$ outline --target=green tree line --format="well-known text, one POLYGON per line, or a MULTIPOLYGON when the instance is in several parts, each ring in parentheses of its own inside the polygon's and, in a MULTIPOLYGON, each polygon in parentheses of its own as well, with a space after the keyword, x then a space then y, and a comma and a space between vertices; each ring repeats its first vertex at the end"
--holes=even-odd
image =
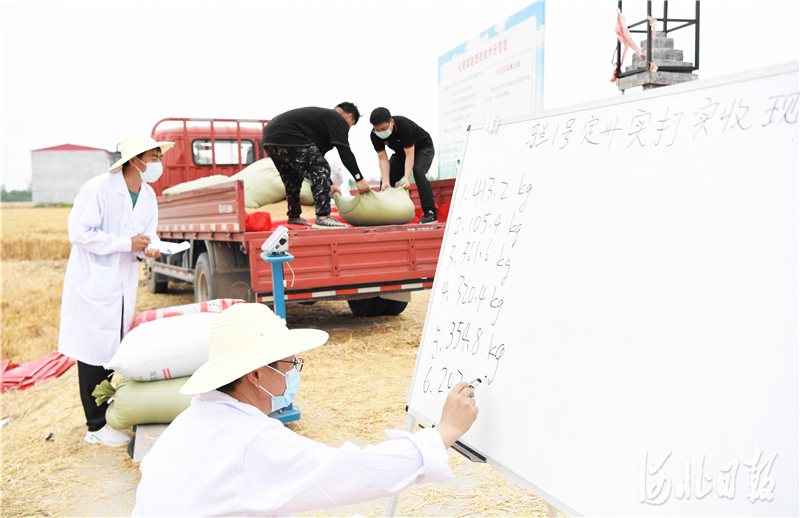
POLYGON ((6 191, 4 184, 0 191, 0 201, 5 202, 30 202, 32 198, 31 197, 31 190, 18 190, 6 191))

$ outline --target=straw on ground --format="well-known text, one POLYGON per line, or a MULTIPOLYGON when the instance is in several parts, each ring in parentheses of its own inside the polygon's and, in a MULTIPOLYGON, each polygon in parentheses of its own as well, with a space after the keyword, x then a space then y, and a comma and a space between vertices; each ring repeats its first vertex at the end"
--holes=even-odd
MULTIPOLYGON (((405 405, 429 298, 429 293, 417 294, 404 313, 396 317, 361 318, 353 316, 345 302, 321 302, 312 306, 288 305, 286 318, 292 327, 313 327, 358 322, 369 324, 361 329, 331 329, 327 345, 305 354, 306 365, 297 402, 303 412, 303 419, 287 426, 300 434, 335 447, 348 440, 360 446, 385 440, 384 429, 402 429, 406 421, 405 405)), ((77 370, 74 366, 60 378, 25 391, 2 394, 2 419, 11 418, 0 430, 2 445, 2 515, 11 517, 75 515, 81 511, 72 507, 80 495, 99 493, 106 479, 139 474, 122 447, 112 450, 84 443, 84 419, 77 388, 77 370), (116 456, 118 462, 111 466, 97 463, 98 451, 116 456)), ((18 362, 33 360, 57 348, 57 331, 66 258, 54 260, 37 257, 25 260, 7 260, 4 254, 2 264, 2 356, 18 362)), ((451 451, 450 463, 459 478, 455 483, 415 487, 402 494, 398 515, 433 516, 534 516, 546 514, 545 502, 512 483, 489 466, 471 463, 451 451)), ((51 235, 54 240, 66 240, 66 213, 63 209, 31 209, 25 217, 13 219, 16 228, 38 228, 37 235, 51 235)), ((141 269, 136 311, 193 302, 192 285, 170 282, 169 294, 153 295, 146 289, 141 269)), ((363 516, 382 516, 387 499, 357 508, 363 516)), ((285 202, 269 208, 276 220, 285 215, 285 202)), ((3 247, 6 241, 9 210, 3 210, 3 247)), ((336 509, 305 514, 309 516, 337 515, 336 509)), ((304 217, 313 217, 313 207, 304 207, 304 217)), ((133 503, 133 491, 125 497, 133 503)))

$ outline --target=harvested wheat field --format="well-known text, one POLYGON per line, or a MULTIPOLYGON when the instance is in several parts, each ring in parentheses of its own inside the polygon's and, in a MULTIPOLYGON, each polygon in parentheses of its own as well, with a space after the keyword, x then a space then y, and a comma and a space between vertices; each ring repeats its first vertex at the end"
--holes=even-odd
POLYGON ((70 245, 66 229, 70 208, 37 208, 29 207, 9 209, 2 208, 2 248, 0 252, 3 262, 10 260, 46 260, 67 259, 70 251, 70 245))
MULTIPOLYGON (((404 313, 396 317, 361 318, 353 316, 345 302, 321 302, 311 306, 289 305, 286 312, 290 327, 315 327, 327 330, 331 337, 326 345, 303 355, 307 364, 302 375, 302 386, 296 402, 304 414, 300 421, 286 425, 299 434, 335 447, 349 441, 361 446, 385 440, 384 429, 403 429, 406 419, 404 408, 430 295, 425 292, 416 294, 404 313)), ((77 388, 77 368, 73 366, 62 377, 27 390, 2 394, 2 420, 10 419, 0 429, 2 444, 2 516, 128 516, 132 510, 139 473, 123 448, 111 449, 84 443, 85 424, 77 388)), ((12 258, 2 255, 2 357, 19 362, 32 360, 56 349, 61 291, 66 259, 12 258)), ((534 516, 547 514, 546 502, 511 482, 487 465, 471 463, 450 449, 450 463, 458 478, 450 483, 416 486, 401 494, 397 514, 407 516, 534 516)), ((3 209, 3 251, 8 233, 20 228, 36 228, 36 234, 66 240, 66 209, 3 209), (9 218, 11 212, 19 213, 19 217, 9 218)), ((168 294, 154 295, 148 292, 141 272, 136 311, 193 302, 192 285, 171 282, 168 294)), ((383 515, 388 498, 356 506, 304 514, 310 516, 383 515)), ((279 219, 282 210, 277 206, 274 218, 279 219)))

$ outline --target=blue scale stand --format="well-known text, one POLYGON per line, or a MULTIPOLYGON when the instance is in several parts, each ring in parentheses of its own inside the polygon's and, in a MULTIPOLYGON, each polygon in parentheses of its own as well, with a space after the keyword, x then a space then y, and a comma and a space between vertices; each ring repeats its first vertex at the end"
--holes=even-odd
MULTIPOLYGON (((284 296, 284 281, 282 263, 291 261, 295 258, 290 254, 286 252, 263 252, 260 257, 266 262, 270 263, 273 281, 273 294, 275 314, 286 320, 286 314, 284 296)), ((269 416, 279 420, 283 423, 298 421, 301 417, 300 409, 291 403, 289 406, 280 410, 270 413, 269 416)))

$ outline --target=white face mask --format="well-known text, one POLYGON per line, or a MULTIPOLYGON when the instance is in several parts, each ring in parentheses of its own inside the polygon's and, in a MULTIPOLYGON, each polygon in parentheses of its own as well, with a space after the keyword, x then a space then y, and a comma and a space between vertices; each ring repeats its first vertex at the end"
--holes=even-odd
POLYGON ((163 173, 163 166, 161 162, 152 162, 150 163, 145 163, 145 171, 143 171, 134 165, 140 173, 141 177, 144 182, 151 183, 157 181, 163 173))
POLYGON ((374 132, 379 138, 384 139, 388 138, 391 135, 392 131, 392 125, 390 121, 390 124, 386 131, 374 131, 374 132))

